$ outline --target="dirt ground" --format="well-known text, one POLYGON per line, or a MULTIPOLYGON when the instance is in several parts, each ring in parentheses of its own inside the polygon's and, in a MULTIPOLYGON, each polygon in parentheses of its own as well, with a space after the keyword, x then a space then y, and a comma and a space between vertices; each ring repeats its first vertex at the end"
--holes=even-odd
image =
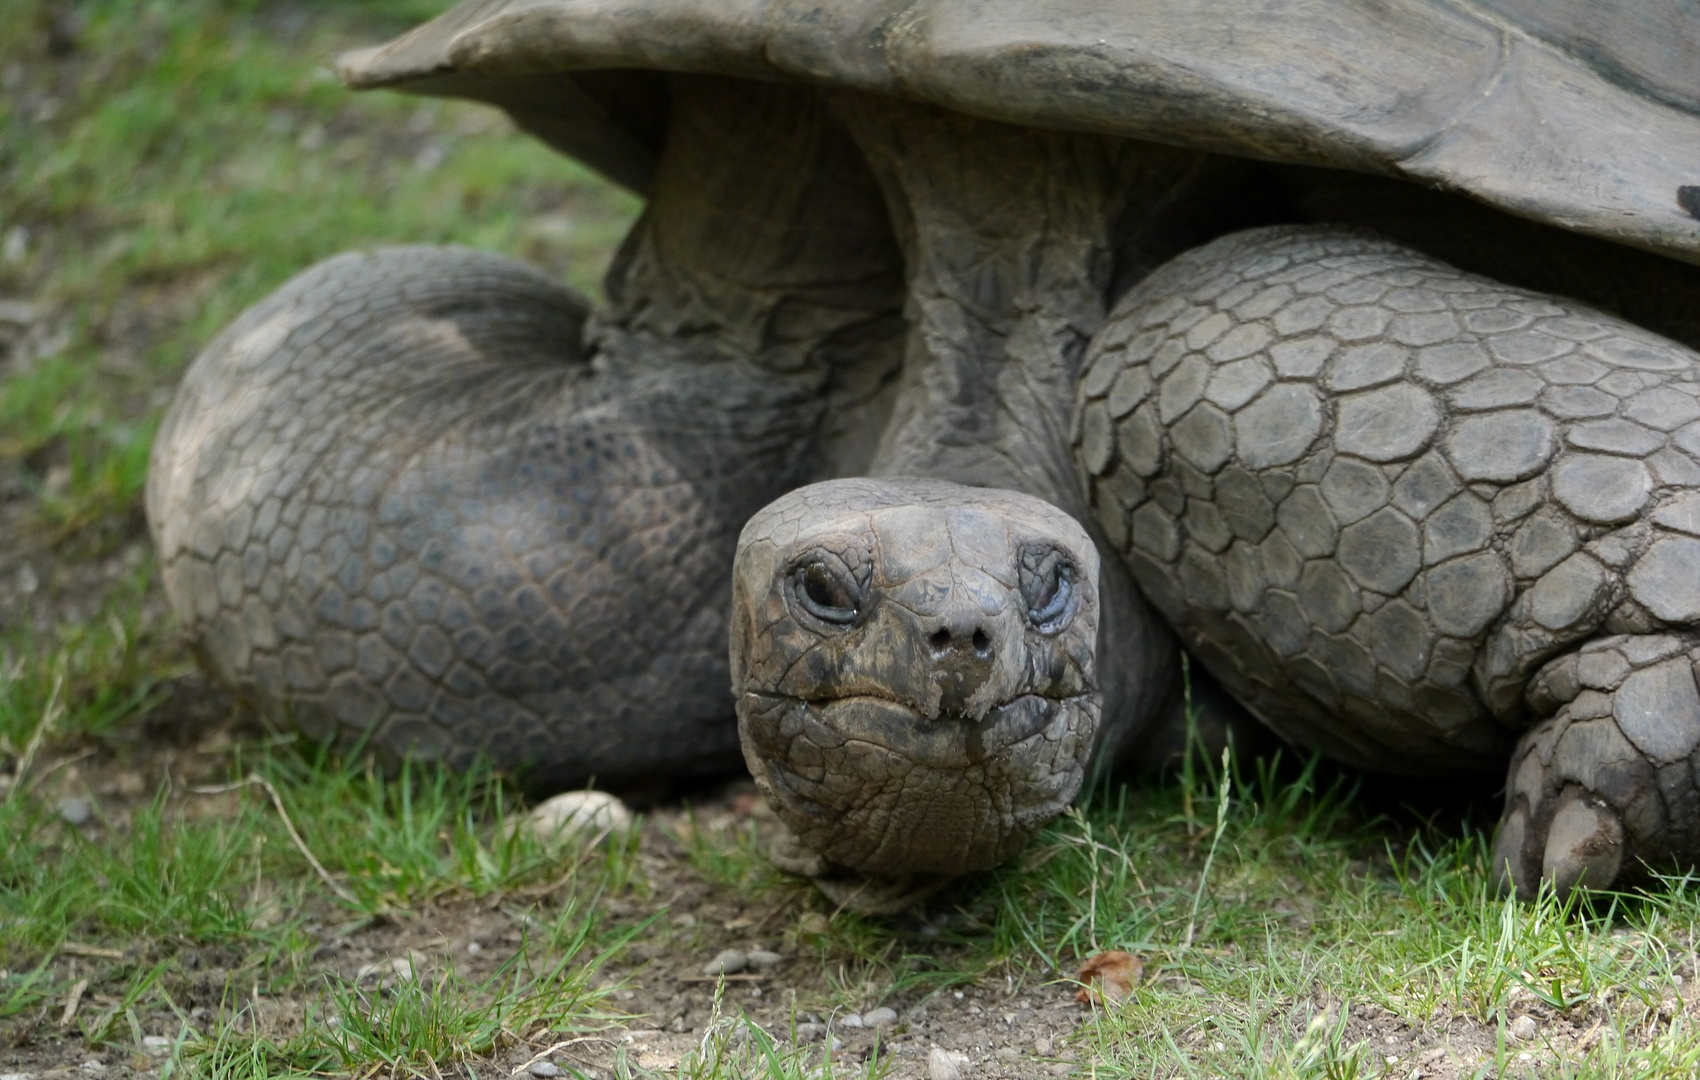
MULTIPOLYGON (((519 1031, 497 1056, 442 1069, 472 1077, 552 1075, 539 1061, 597 1080, 672 1073, 686 1055, 746 1016, 784 1048, 794 1044, 861 1075, 872 1060, 892 1080, 930 1077, 929 1055, 952 1051, 962 1077, 1013 1078, 1095 1074, 1089 1029, 1097 1020, 1093 1006, 1077 1001, 1073 972, 993 971, 972 985, 890 990, 888 979, 862 959, 823 960, 817 943, 829 917, 804 882, 773 885, 747 892, 708 880, 691 867, 683 842, 694 828, 725 836, 753 825, 758 836, 772 818, 748 779, 733 777, 645 807, 637 856, 649 889, 601 903, 605 916, 627 925, 653 921, 599 976, 599 985, 614 988, 606 1028, 593 1032, 519 1031), (770 971, 740 972, 722 981, 703 973, 708 962, 727 949, 776 952, 782 959, 770 971)), ((227 778, 233 741, 259 734, 225 695, 192 674, 173 680, 152 724, 123 741, 72 748, 46 763, 39 791, 48 801, 85 798, 95 811, 81 830, 125 829, 132 813, 166 782, 177 815, 233 814, 245 794, 196 795, 189 789, 227 778)), ((450 969, 474 984, 496 972, 562 901, 545 885, 482 899, 454 895, 362 924, 327 906, 313 912, 305 930, 317 939, 302 986, 331 973, 368 986, 406 976, 435 981, 450 969)), ((1372 1006, 1349 1005, 1344 1044, 1365 1041, 1373 1050, 1363 1075, 1448 1078, 1472 1076, 1495 1056, 1498 1031, 1470 1017, 1445 1015, 1421 1031, 1372 1006)), ((165 1053, 93 1051, 59 1021, 62 999, 3 1030, 0 1077, 159 1077, 165 1053)), ((1554 1049, 1583 1052, 1611 1021, 1603 1007, 1579 1015, 1557 1013, 1524 994, 1507 1020, 1529 1046, 1525 1058, 1512 1046, 1510 1075, 1544 1075, 1554 1049)), ((229 950, 184 944, 166 984, 173 998, 198 1023, 229 1001, 231 977, 254 972, 229 950)), ((972 932, 983 914, 972 890, 963 890, 890 922, 888 951, 928 953, 939 967, 949 968, 953 946, 938 939, 947 932, 972 932)), ((63 984, 91 980, 78 1008, 99 1011, 118 1005, 116 968, 162 958, 90 949, 56 958, 52 975, 63 984)), ((252 1005, 261 1032, 283 1039, 299 1031, 309 998, 266 995, 256 983, 237 1005, 252 1005)), ((164 1009, 137 1014, 144 1036, 174 1037, 180 1021, 164 1009)), ((1146 983, 1163 993, 1204 994, 1183 976, 1153 966, 1146 983)), ((1648 1019, 1649 1031, 1695 1009, 1675 999, 1648 1019)), ((1179 1050, 1204 1049, 1214 1035, 1206 1023, 1185 1036, 1179 1050)), ((1324 998, 1313 1003, 1317 1014, 1333 1023, 1341 1003, 1324 998)))

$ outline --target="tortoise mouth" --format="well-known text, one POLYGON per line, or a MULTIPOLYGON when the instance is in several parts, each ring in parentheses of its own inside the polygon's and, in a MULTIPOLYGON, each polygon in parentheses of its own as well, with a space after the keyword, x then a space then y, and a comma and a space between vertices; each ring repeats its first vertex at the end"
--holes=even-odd
POLYGON ((746 760, 773 809, 805 844, 834 863, 871 874, 962 874, 991 868, 1015 854, 1044 823, 1065 810, 1081 786, 1097 726, 1101 698, 1096 692, 1059 697, 1023 693, 992 709, 979 721, 948 713, 932 719, 905 703, 877 696, 856 695, 817 700, 748 692, 739 701, 740 728, 746 760))
POLYGON ((1020 744, 1040 735, 1069 703, 1096 695, 1086 694, 1054 698, 1026 692, 992 708, 980 719, 947 710, 932 718, 918 708, 894 699, 864 693, 817 699, 748 693, 753 712, 779 714, 778 724, 751 725, 749 734, 767 755, 782 757, 800 735, 824 749, 836 743, 863 742, 901 756, 921 766, 945 771, 966 769, 999 754, 1018 752, 1020 744))

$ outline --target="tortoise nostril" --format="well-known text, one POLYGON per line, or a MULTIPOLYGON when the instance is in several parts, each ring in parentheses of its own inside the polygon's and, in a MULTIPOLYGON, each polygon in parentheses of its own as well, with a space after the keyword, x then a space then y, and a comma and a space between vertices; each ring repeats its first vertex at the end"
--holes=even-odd
POLYGON ((972 638, 973 647, 978 656, 985 657, 990 653, 990 640, 982 629, 976 629, 972 638))
POLYGON ((949 647, 951 642, 951 636, 949 630, 942 628, 929 637, 930 643, 935 650, 943 650, 949 647))

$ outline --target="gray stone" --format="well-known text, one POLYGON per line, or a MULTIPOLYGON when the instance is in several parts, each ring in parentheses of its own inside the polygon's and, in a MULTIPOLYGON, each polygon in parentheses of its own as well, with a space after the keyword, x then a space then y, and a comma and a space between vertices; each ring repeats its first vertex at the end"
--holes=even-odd
POLYGON ((1609 587, 1609 579, 1606 569, 1595 559, 1584 553, 1579 552, 1568 557, 1537 580, 1528 593, 1530 617, 1539 625, 1553 631, 1561 631, 1580 625, 1586 616, 1600 603, 1609 587))
POLYGON ((1338 416, 1334 443, 1341 452, 1380 462, 1399 460, 1410 456, 1426 445, 1439 424, 1440 411, 1431 395, 1408 382, 1348 396, 1337 402, 1338 416))
POLYGON ((1700 492, 1691 491, 1678 494, 1659 507, 1650 517, 1653 522, 1663 527, 1696 536, 1700 536, 1700 492))
POLYGON ((1665 436, 1631 421, 1618 418, 1571 426, 1566 432, 1566 442, 1581 449, 1596 450, 1614 454, 1642 457, 1665 445, 1665 436))
POLYGON ((889 1007, 881 1006, 867 1011, 861 1014, 862 1027, 872 1029, 878 1029, 890 1026, 897 1021, 898 1015, 895 1010, 889 1007))
POLYGON ((1533 403, 1546 385, 1543 380, 1529 372, 1496 367, 1479 375, 1450 392, 1449 401, 1456 410, 1479 411, 1533 403))
POLYGON ((1555 509, 1546 508, 1529 517, 1518 529, 1511 539, 1509 550, 1513 572, 1519 578, 1532 578, 1541 575, 1575 551, 1578 545, 1575 529, 1569 519, 1555 509))
POLYGON ((727 949, 722 951, 704 965, 702 969, 703 974, 713 976, 736 974, 745 970, 749 963, 748 955, 739 949, 727 949))
POLYGON ((1442 455, 1436 451, 1424 455, 1403 472, 1393 486, 1392 504, 1419 521, 1457 492, 1460 486, 1442 455))
POLYGON ((1389 596, 1397 594, 1416 574, 1422 563, 1420 534, 1416 525, 1408 517, 1389 506, 1342 530, 1337 555, 1340 564, 1360 586, 1389 596))
POLYGON ((1602 523, 1614 523, 1632 519, 1646 502, 1651 490, 1651 479, 1644 464, 1636 459, 1590 454, 1575 454, 1562 457, 1555 466, 1552 484, 1554 497, 1576 516, 1584 520, 1602 523))
POLYGON ((1256 400, 1238 412, 1234 418, 1238 456, 1248 466, 1259 469, 1288 464, 1299 459, 1307 452, 1320 433, 1324 415, 1321 402, 1314 390, 1302 384, 1284 383, 1270 388, 1256 400))
POLYGON ((1212 473, 1222 466, 1232 454, 1233 444, 1229 418, 1224 412, 1209 403, 1200 403, 1170 429, 1170 438, 1175 451, 1206 473, 1212 473))
POLYGON ((1658 618, 1669 623, 1694 623, 1700 620, 1700 541, 1684 536, 1667 536, 1658 540, 1636 563, 1628 574, 1627 581, 1631 597, 1658 618))
POLYGON ((1363 389, 1391 381, 1402 376, 1411 356, 1407 349, 1391 342, 1380 341, 1364 345, 1349 347, 1340 352, 1329 366, 1325 384, 1331 391, 1342 392, 1363 389))
POLYGON ((1342 525, 1359 520, 1386 504, 1391 489, 1381 470, 1363 461, 1342 457, 1333 462, 1321 481, 1321 494, 1342 525))
POLYGON ((526 1071, 530 1076, 544 1080, 565 1075, 559 1067, 548 1061, 536 1061, 527 1067, 526 1071))
POLYGON ((1306 565, 1300 579, 1298 590, 1299 601, 1311 625, 1330 633, 1337 633, 1346 629, 1357 615, 1359 608, 1356 592, 1340 567, 1334 563, 1323 561, 1312 561, 1306 565))
POLYGON ((1484 480, 1506 482, 1527 478, 1541 469, 1554 452, 1557 432, 1551 420, 1533 410, 1514 410, 1473 416, 1456 423, 1445 441, 1447 454, 1459 476, 1466 481, 1484 480))
POLYGON ((58 816, 66 823, 74 827, 81 827, 93 819, 93 804, 89 798, 78 796, 67 796, 58 800, 55 806, 58 816))
POLYGON ((1486 368, 1491 360, 1482 345, 1472 342, 1461 342, 1423 348, 1418 352, 1415 372, 1418 377, 1438 385, 1452 385, 1486 368))
POLYGON ((1431 623, 1441 633, 1458 638, 1471 638, 1486 629, 1503 610, 1510 597, 1510 583, 1500 559, 1492 553, 1481 553, 1462 557, 1429 569, 1425 575, 1428 610, 1431 623))

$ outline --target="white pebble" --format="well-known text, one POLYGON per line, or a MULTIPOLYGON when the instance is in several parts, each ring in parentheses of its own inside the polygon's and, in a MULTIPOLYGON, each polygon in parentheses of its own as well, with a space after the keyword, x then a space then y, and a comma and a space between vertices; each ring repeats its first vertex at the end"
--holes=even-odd
POLYGON ((765 950, 751 950, 747 955, 749 966, 759 971, 767 971, 772 969, 782 962, 784 958, 781 954, 765 950))
POLYGON ((861 1029, 864 1025, 863 1018, 858 1014, 850 1013, 841 1017, 838 1021, 838 1027, 843 1028, 861 1029))
POLYGON ((863 1013, 860 1018, 864 1026, 868 1028, 880 1028, 888 1026, 896 1022, 897 1014, 895 1010, 881 1006, 863 1013))
POLYGON ((928 1070, 929 1080, 962 1080, 967 1062, 967 1056, 959 1052, 951 1052, 934 1046, 928 1056, 928 1070))
POLYGON ((703 973, 712 976, 735 974, 744 970, 749 965, 749 959, 745 953, 736 949, 727 949, 718 954, 704 966, 703 973))
POLYGON ((563 1075, 563 1070, 550 1062, 541 1060, 528 1065, 527 1072, 532 1076, 545 1080, 563 1075))
POLYGON ((1524 1042, 1532 1040, 1538 1035, 1538 1024, 1532 1016, 1523 1015, 1512 1019, 1507 1026, 1507 1032, 1515 1041, 1524 1042))
POLYGON ((60 799, 57 804, 57 811, 62 820, 75 827, 79 827, 87 823, 93 817, 93 809, 90 800, 82 797, 71 796, 60 799))
POLYGON ((618 798, 606 792, 591 790, 564 792, 540 803, 523 820, 524 827, 546 845, 574 844, 596 842, 608 836, 628 831, 633 823, 633 815, 618 798))

